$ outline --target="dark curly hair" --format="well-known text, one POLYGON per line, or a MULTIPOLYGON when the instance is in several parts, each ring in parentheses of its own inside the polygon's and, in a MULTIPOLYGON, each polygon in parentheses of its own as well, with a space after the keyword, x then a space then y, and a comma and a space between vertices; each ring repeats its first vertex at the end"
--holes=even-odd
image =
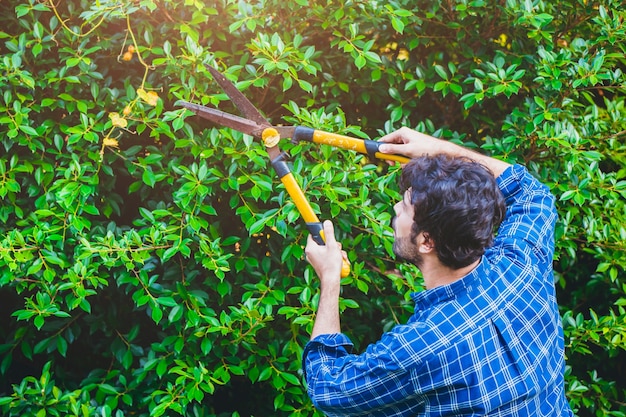
POLYGON ((477 260, 492 243, 495 231, 504 217, 505 209, 504 199, 490 170, 481 164, 469 159, 443 155, 425 156, 411 160, 403 169, 400 185, 404 194, 410 188, 410 199, 414 209, 414 221, 410 237, 414 242, 419 233, 424 233, 433 241, 438 258, 442 264, 454 269, 465 267, 477 260))

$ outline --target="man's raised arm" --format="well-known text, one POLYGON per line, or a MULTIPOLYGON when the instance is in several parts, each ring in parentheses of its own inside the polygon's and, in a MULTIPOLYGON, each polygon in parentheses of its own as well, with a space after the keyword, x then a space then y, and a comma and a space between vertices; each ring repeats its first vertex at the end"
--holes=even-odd
POLYGON ((385 136, 379 140, 387 144, 380 146, 379 151, 382 153, 405 155, 414 158, 426 155, 446 154, 451 156, 468 158, 477 162, 488 168, 497 179, 500 175, 511 165, 505 162, 473 151, 445 140, 439 139, 403 126, 402 128, 385 136))

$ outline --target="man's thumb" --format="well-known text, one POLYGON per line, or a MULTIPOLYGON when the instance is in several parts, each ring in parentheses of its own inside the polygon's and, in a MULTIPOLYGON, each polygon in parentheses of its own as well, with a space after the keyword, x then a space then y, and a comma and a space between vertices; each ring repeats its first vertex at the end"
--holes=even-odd
POLYGON ((324 235, 325 241, 327 245, 332 243, 336 243, 334 232, 334 227, 333 223, 329 220, 325 220, 323 223, 324 235))
POLYGON ((395 151, 396 145, 390 144, 381 144, 378 149, 379 152, 387 154, 392 154, 397 153, 396 149, 395 151))

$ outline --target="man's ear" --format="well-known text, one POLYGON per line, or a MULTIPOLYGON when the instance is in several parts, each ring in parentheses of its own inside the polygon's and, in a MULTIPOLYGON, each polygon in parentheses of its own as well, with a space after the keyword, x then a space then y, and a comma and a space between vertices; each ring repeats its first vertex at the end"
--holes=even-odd
POLYGON ((434 240, 432 239, 428 233, 424 232, 422 232, 419 237, 418 242, 418 251, 421 253, 428 253, 432 252, 435 248, 434 240))

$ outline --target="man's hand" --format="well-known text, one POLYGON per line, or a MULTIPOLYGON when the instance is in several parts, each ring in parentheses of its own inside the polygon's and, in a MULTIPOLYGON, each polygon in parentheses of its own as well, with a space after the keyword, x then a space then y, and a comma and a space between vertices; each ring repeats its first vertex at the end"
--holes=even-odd
POLYGON ((323 225, 325 241, 325 245, 319 245, 313 241, 311 235, 309 235, 305 252, 307 261, 312 265, 320 279, 322 288, 327 287, 331 287, 335 285, 339 285, 342 265, 342 259, 347 259, 347 255, 341 249, 341 244, 335 240, 333 222, 326 220, 323 225))
POLYGON ((380 146, 379 150, 381 153, 405 155, 411 158, 416 158, 428 154, 433 155, 443 152, 447 142, 433 137, 406 127, 403 127, 395 131, 380 138, 379 142, 385 142, 385 144, 380 146))
POLYGON ((497 177, 507 169, 510 165, 503 161, 483 155, 443 139, 439 139, 406 127, 403 127, 395 131, 380 138, 380 141, 385 143, 378 148, 381 153, 405 155, 412 158, 428 155, 446 154, 453 157, 459 157, 471 159, 485 166, 497 177))
POLYGON ((333 224, 328 220, 323 223, 325 240, 325 245, 318 245, 309 234, 305 251, 306 259, 314 268, 320 280, 320 300, 313 330, 311 336, 312 339, 321 334, 331 334, 340 332, 339 308, 339 301, 341 274, 343 260, 347 260, 347 256, 345 252, 341 250, 341 244, 335 240, 333 224))

